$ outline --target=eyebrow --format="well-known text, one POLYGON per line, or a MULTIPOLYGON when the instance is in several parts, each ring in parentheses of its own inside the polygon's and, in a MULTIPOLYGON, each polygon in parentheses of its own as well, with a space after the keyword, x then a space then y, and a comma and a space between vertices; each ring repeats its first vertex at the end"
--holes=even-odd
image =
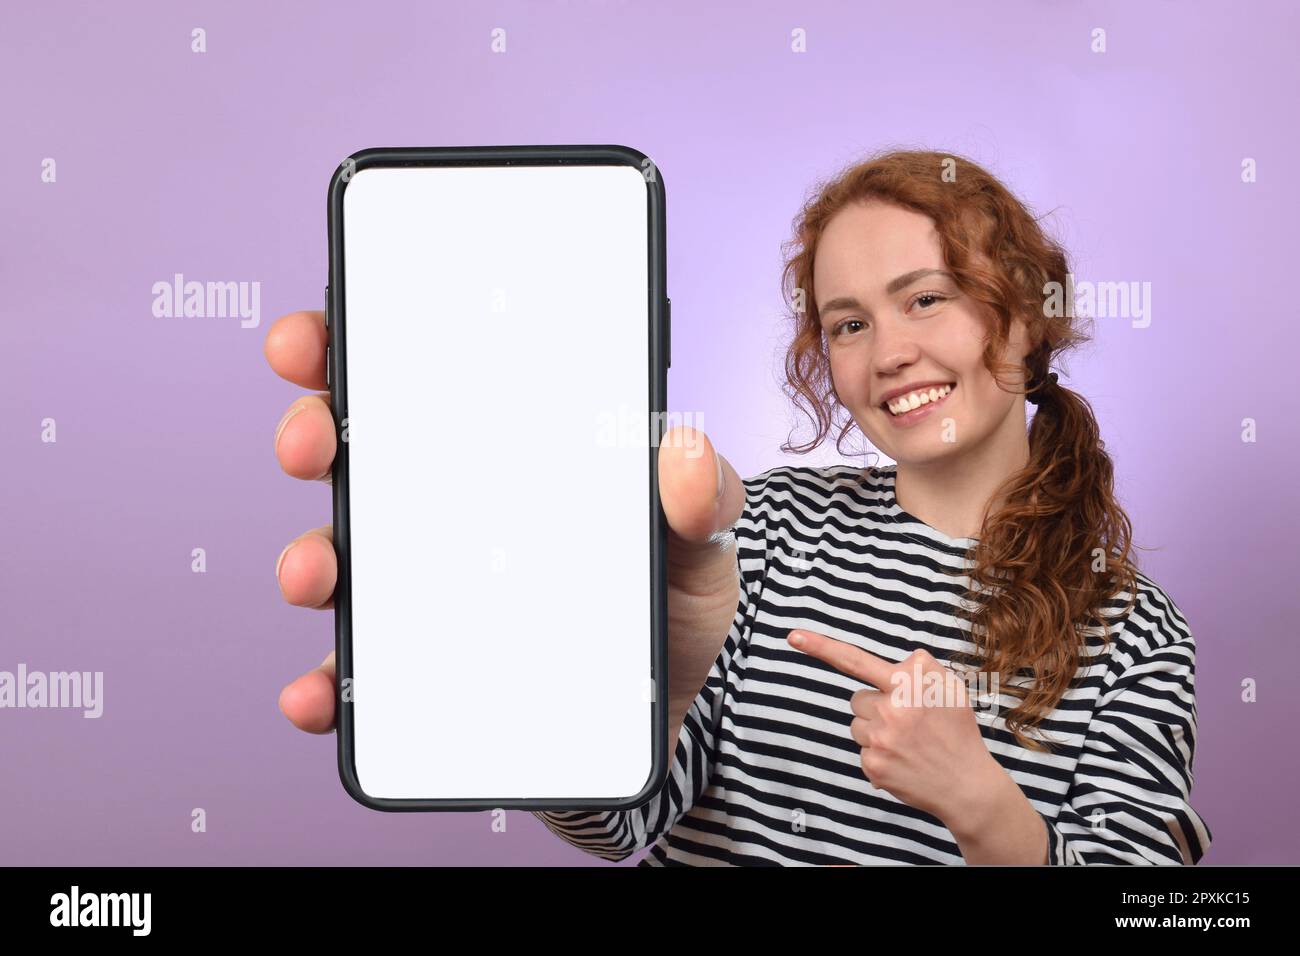
MULTIPOLYGON (((890 281, 886 287, 886 293, 891 295, 907 287, 922 278, 932 275, 942 276, 955 281, 954 277, 945 270, 932 268, 922 268, 902 275, 890 281)), ((844 296, 832 299, 822 305, 819 309, 819 315, 824 315, 841 309, 864 309, 862 305, 854 296, 844 296)))

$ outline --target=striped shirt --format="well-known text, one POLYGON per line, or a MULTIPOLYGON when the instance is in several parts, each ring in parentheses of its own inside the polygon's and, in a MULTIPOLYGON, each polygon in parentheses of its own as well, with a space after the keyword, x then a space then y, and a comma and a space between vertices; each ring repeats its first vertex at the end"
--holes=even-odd
MULTIPOLYGON (((848 642, 895 663, 922 647, 942 662, 957 650, 974 651, 968 624, 954 615, 969 585, 967 552, 976 539, 949 537, 902 510, 893 494, 897 466, 780 466, 745 481, 746 503, 734 530, 742 588, 736 616, 704 686, 685 716, 665 783, 645 804, 625 811, 533 811, 550 830, 574 846, 614 862, 650 845, 639 865, 964 864, 956 839, 940 820, 871 785, 860 766, 860 747, 850 735, 850 696, 864 684, 789 646, 788 631, 805 628, 848 642)), ((1047 824, 1049 864, 1197 863, 1211 843, 1210 829, 1188 803, 1196 735, 1194 684, 1195 644, 1184 616, 1164 592, 1138 571, 1136 606, 1119 621, 1130 594, 1118 594, 1106 608, 1112 643, 1103 645, 1100 626, 1082 629, 1085 655, 1073 686, 1030 736, 1057 743, 1048 753, 1026 749, 1008 732, 1002 715, 1019 701, 1003 692, 978 722, 985 744, 1047 824)))

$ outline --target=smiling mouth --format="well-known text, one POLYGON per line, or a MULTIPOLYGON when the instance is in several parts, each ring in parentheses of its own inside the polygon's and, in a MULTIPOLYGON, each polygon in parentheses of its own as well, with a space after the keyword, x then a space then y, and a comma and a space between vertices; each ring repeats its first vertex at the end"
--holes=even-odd
POLYGON ((917 391, 893 401, 881 403, 879 407, 892 417, 897 418, 902 417, 913 411, 934 404, 938 404, 948 397, 957 386, 955 382, 944 385, 917 391))

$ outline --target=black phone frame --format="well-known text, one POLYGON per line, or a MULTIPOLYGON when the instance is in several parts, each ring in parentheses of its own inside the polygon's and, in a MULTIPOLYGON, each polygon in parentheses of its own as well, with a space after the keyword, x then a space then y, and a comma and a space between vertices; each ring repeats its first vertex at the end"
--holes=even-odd
POLYGON ((635 149, 619 145, 537 145, 533 146, 393 147, 363 149, 348 157, 336 168, 328 187, 329 280, 326 288, 327 370, 337 441, 332 473, 333 501, 333 540, 339 568, 334 599, 336 674, 335 696, 339 776, 346 792, 362 805, 378 811, 473 811, 495 809, 558 810, 625 810, 642 805, 665 785, 668 772, 668 687, 666 574, 667 524, 659 496, 658 452, 666 411, 670 340, 671 304, 666 293, 666 204, 661 172, 649 157, 635 149), (374 797, 364 791, 356 773, 353 702, 345 692, 352 684, 351 577, 348 448, 344 435, 347 419, 346 309, 343 233, 343 194, 353 175, 365 169, 388 166, 630 165, 641 171, 647 183, 649 396, 654 440, 649 443, 651 626, 652 769, 641 792, 623 799, 594 798, 578 799, 526 798, 402 799, 374 797))

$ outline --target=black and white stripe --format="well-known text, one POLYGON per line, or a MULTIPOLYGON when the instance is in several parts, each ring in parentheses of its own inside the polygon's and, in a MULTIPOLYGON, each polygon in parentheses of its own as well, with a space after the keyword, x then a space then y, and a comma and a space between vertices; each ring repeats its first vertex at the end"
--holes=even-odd
MULTIPOLYGON (((616 862, 653 843, 640 865, 963 864, 955 839, 939 820, 870 785, 859 766, 859 747, 849 735, 849 697, 863 684, 788 646, 786 633, 797 626, 825 633, 897 662, 922 646, 942 661, 959 649, 972 650, 965 624, 953 615, 965 592, 968 539, 950 538, 902 511, 893 493, 896 467, 779 466, 746 481, 746 506, 734 529, 743 589, 728 637, 703 689, 686 715, 666 784, 647 804, 629 811, 540 811, 535 814, 559 837, 593 854, 616 862)), ((1196 863, 1210 844, 1211 832, 1188 802, 1196 734, 1195 642, 1177 606, 1148 578, 1139 572, 1136 607, 1112 629, 1109 649, 1102 644, 1100 626, 1085 631, 1088 653, 1075 684, 1035 733, 1058 743, 1049 754, 1023 748, 1006 729, 1002 715, 1016 699, 1000 693, 998 715, 979 721, 986 745, 1048 824, 1050 863, 1196 863)), ((1129 595, 1111 601, 1108 618, 1123 610, 1129 595)))

